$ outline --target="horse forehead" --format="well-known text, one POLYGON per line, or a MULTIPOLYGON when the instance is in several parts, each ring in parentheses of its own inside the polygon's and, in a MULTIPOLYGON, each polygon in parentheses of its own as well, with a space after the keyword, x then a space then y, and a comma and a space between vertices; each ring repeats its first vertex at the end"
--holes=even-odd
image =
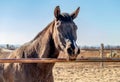
POLYGON ((75 30, 72 28, 76 28, 74 24, 75 23, 69 22, 65 23, 62 24, 62 29, 64 30, 68 30, 66 29, 71 30, 75 30))
POLYGON ((74 35, 76 32, 74 28, 78 28, 76 27, 74 27, 74 25, 70 23, 68 23, 64 24, 61 28, 60 26, 60 32, 61 32, 66 35, 74 35))

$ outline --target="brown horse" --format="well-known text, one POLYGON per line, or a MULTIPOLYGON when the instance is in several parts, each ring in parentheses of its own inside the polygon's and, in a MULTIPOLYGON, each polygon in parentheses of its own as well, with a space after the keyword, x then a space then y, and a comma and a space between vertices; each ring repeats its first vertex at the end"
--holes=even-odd
MULTIPOLYGON (((44 30, 37 35, 34 39, 27 43, 22 46, 16 50, 12 52, 8 58, 45 58, 57 58, 59 54, 60 51, 66 52, 64 53, 68 55, 68 59, 76 59, 77 56, 80 52, 80 50, 76 44, 76 40, 77 38, 76 33, 77 27, 73 21, 77 16, 80 8, 77 8, 77 10, 71 14, 65 13, 63 13, 61 14, 59 6, 57 6, 54 11, 55 20, 48 25, 44 30)), ((2 81, 3 82, 54 82, 52 73, 52 69, 55 63, 28 63, 30 64, 24 63, 5 63, 1 69, 4 69, 0 71, 1 75, 0 77, 2 81)))

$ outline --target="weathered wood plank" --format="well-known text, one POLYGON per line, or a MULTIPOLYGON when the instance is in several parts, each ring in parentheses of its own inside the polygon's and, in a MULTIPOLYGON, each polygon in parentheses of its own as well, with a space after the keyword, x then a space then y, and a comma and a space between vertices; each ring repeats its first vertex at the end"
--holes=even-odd
POLYGON ((62 62, 120 62, 120 58, 82 58, 74 60, 68 60, 64 58, 65 59, 61 58, 56 59, 50 58, 40 58, 42 59, 36 58, 27 58, 23 59, 0 59, 0 63, 49 63, 62 62))

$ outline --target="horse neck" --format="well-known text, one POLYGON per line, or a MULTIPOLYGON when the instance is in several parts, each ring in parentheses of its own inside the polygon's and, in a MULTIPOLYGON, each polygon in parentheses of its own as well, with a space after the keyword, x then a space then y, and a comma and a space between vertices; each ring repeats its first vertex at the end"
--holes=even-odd
POLYGON ((53 31, 54 27, 54 22, 50 23, 40 34, 36 35, 38 36, 34 39, 33 44, 35 41, 36 47, 37 48, 35 48, 38 53, 39 55, 40 53, 39 57, 42 58, 57 58, 59 53, 55 46, 54 40, 53 37, 53 33, 54 29, 53 31))
MULTIPOLYGON (((52 35, 54 27, 54 23, 52 23, 48 26, 50 27, 45 28, 40 35, 36 35, 38 36, 39 36, 39 37, 35 39, 32 43, 35 43, 36 44, 36 48, 35 48, 38 54, 39 54, 39 58, 57 58, 59 54, 58 50, 56 49, 53 37, 53 33, 52 35)), ((38 69, 42 70, 38 72, 41 74, 39 75, 44 74, 43 77, 45 75, 45 77, 47 77, 46 74, 50 74, 49 73, 51 74, 52 73, 52 69, 55 63, 45 63, 47 64, 43 63, 38 63, 36 69, 38 66, 38 69)))

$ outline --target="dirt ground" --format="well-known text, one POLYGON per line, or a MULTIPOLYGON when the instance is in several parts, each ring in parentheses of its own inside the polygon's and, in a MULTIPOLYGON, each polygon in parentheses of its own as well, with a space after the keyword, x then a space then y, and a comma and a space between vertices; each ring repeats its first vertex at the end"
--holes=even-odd
MULTIPOLYGON (((57 82, 120 82, 120 62, 115 62, 103 63, 103 67, 99 65, 101 64, 98 62, 91 62, 75 63, 70 63, 66 62, 68 63, 56 63, 56 64, 53 70, 54 77, 54 81, 57 82)), ((81 57, 100 57, 99 55, 99 51, 83 51, 82 50, 81 55, 78 56, 78 58, 81 57)), ((104 55, 105 58, 106 55, 105 54, 111 52, 109 51, 105 51, 104 55)), ((63 57, 62 55, 61 57, 63 57)))
POLYGON ((56 64, 53 71, 54 75, 54 78, 55 82, 120 82, 120 67, 118 66, 113 66, 115 67, 110 66, 106 67, 94 66, 94 64, 90 65, 86 64, 88 65, 84 65, 85 63, 84 64, 80 63, 56 63, 56 64))

